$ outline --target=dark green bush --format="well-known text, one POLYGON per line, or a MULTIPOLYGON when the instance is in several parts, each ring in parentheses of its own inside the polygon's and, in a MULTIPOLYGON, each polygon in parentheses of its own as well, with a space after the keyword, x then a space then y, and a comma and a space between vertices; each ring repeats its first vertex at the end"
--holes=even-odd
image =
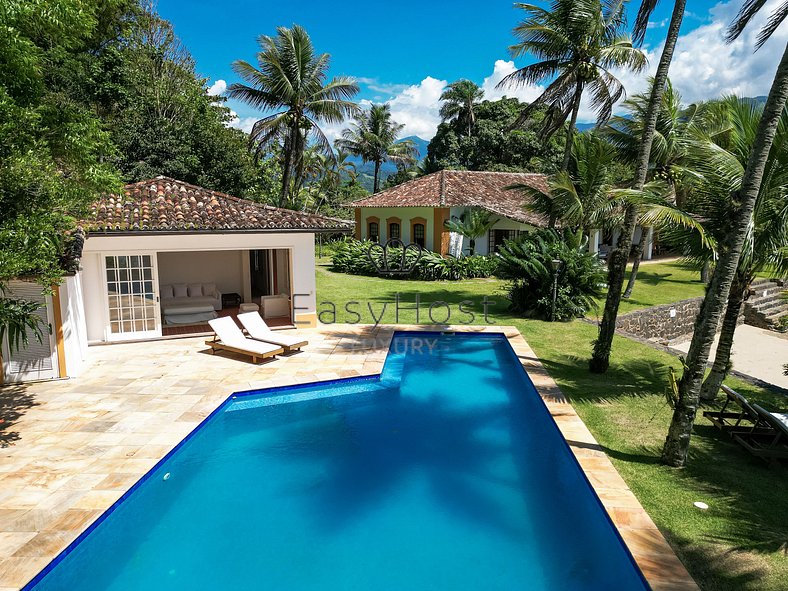
MULTIPOLYGON (((493 276, 497 271, 499 262, 497 258, 478 255, 460 258, 444 257, 434 252, 423 250, 413 272, 405 276, 408 278, 426 280, 458 280, 472 278, 483 278, 493 276)), ((372 262, 368 253, 372 243, 368 241, 347 240, 336 245, 332 259, 332 266, 335 271, 360 275, 379 275, 378 269, 372 262)), ((389 268, 400 268, 402 248, 389 248, 387 252, 389 268)), ((406 266, 412 265, 419 253, 414 249, 408 249, 406 256, 406 266)), ((381 250, 373 249, 372 256, 380 267, 383 263, 381 250)))
POLYGON ((601 295, 606 270, 596 256, 588 252, 584 244, 580 244, 570 233, 564 236, 553 230, 539 230, 521 236, 518 240, 506 242, 499 252, 501 272, 510 279, 507 296, 511 303, 512 309, 525 315, 549 319, 551 315, 554 272, 551 261, 557 259, 562 261, 558 275, 558 285, 555 316, 556 320, 565 320, 583 316, 591 309, 596 307, 595 299, 601 295))

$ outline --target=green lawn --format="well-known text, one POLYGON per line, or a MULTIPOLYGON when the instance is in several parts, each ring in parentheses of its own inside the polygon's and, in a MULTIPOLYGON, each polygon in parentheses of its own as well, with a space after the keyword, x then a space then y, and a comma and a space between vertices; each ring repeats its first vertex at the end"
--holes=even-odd
MULTIPOLYGON (((704 295, 704 286, 700 281, 700 275, 698 271, 680 262, 668 263, 647 263, 640 266, 636 285, 630 298, 621 302, 620 313, 624 314, 633 310, 656 305, 670 303, 704 295)), ((600 301, 600 308, 599 315, 604 304, 604 297, 600 301)))
MULTIPOLYGON (((470 319, 457 308, 463 300, 474 302, 465 306, 476 315, 474 324, 484 324, 481 302, 485 296, 496 304, 489 307, 488 321, 518 327, 628 483, 703 589, 774 591, 788 589, 788 503, 785 496, 788 473, 784 468, 770 469, 721 436, 702 418, 697 422, 688 467, 679 471, 659 465, 658 457, 671 415, 664 398, 666 366, 679 367, 678 360, 666 353, 617 337, 610 369, 603 377, 587 373, 586 365, 597 328, 585 322, 553 323, 518 318, 508 313, 502 294, 503 283, 497 280, 476 280, 457 282, 421 282, 350 276, 333 273, 325 260, 317 264, 318 311, 331 309, 323 300, 335 303, 338 323, 357 319, 343 310, 346 302, 360 302, 353 307, 362 317, 362 322, 395 322, 395 298, 399 293, 401 306, 413 305, 418 294, 421 303, 419 321, 427 324, 429 303, 445 301, 451 306, 451 322, 464 323, 470 319), (693 501, 705 501, 711 508, 703 513, 692 506, 693 501)), ((642 266, 641 279, 622 311, 703 295, 697 273, 673 262, 642 266)), ((785 397, 729 379, 731 385, 768 408, 787 406, 785 397)), ((399 323, 415 322, 415 311, 400 311, 399 323)), ((444 305, 433 308, 434 319, 441 322, 447 314, 444 305)), ((323 320, 331 320, 331 314, 323 314, 323 320)))

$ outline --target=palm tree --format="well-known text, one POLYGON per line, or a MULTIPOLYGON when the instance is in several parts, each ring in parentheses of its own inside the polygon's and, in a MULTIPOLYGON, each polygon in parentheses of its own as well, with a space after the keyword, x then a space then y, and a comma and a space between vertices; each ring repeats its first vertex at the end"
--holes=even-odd
POLYGON ((547 192, 525 184, 510 185, 507 189, 521 190, 528 199, 526 208, 549 218, 549 227, 555 227, 557 221, 561 220, 561 225, 581 235, 587 235, 591 229, 604 227, 611 214, 613 203, 611 196, 610 169, 618 157, 615 147, 594 134, 580 134, 575 137, 569 169, 560 171, 549 178, 547 192))
POLYGON ((465 213, 459 221, 447 220, 444 225, 449 231, 458 233, 469 239, 469 256, 475 255, 475 245, 476 239, 480 238, 490 230, 497 220, 493 220, 490 212, 479 208, 472 208, 465 213))
MULTIPOLYGON (((740 185, 730 195, 730 200, 738 205, 729 220, 728 231, 719 247, 720 255, 699 313, 679 387, 679 393, 662 453, 662 462, 679 468, 685 464, 709 353, 732 283, 737 271, 748 229, 753 217, 753 213, 780 118, 788 99, 788 44, 786 44, 764 107, 751 147, 740 185)), ((764 5, 763 0, 747 0, 736 19, 729 29, 728 39, 732 41, 738 37, 751 19, 764 5)), ((758 37, 756 50, 762 46, 788 14, 788 2, 784 2, 773 13, 758 37)))
POLYGON ((315 204, 314 213, 319 212, 324 205, 337 206, 341 187, 344 180, 347 179, 349 183, 355 183, 357 176, 356 167, 355 163, 349 160, 349 153, 340 151, 336 154, 335 161, 331 162, 329 158, 322 156, 321 165, 322 170, 316 188, 318 192, 318 196, 315 200, 315 204))
MULTIPOLYGON (((598 336, 594 344, 594 349, 589 365, 590 372, 603 373, 607 371, 621 298, 627 263, 629 257, 637 219, 637 209, 631 205, 626 211, 617 246, 610 255, 608 271, 608 291, 598 336)), ((633 186, 636 191, 642 190, 647 180, 651 150, 662 98, 667 81, 669 70, 684 14, 686 0, 674 0, 674 6, 666 39, 651 89, 651 93, 645 115, 640 142, 633 186)), ((638 44, 643 43, 649 20, 658 0, 642 0, 636 20, 633 37, 638 44)))
POLYGON ((673 201, 674 190, 661 177, 646 184, 642 190, 622 189, 613 186, 610 179, 610 168, 621 156, 616 146, 599 136, 591 134, 582 134, 576 137, 569 171, 560 171, 548 179, 549 192, 544 192, 526 185, 514 185, 508 188, 521 189, 529 198, 528 208, 540 214, 556 216, 563 227, 576 233, 578 243, 583 242, 582 237, 588 237, 592 229, 620 227, 622 212, 629 206, 635 207, 640 218, 645 222, 656 225, 669 224, 673 227, 691 229, 695 231, 705 246, 706 237, 702 226, 692 216, 676 207, 673 201))
MULTIPOLYGON (((691 171, 687 171, 684 165, 687 143, 700 125, 710 134, 717 133, 713 120, 703 116, 702 110, 698 104, 683 108, 680 95, 673 88, 668 78, 662 96, 652 141, 647 180, 663 180, 667 185, 674 203, 681 205, 680 184, 688 176, 692 178, 691 171)), ((642 136, 648 114, 651 92, 647 94, 638 94, 625 101, 623 105, 628 112, 626 116, 614 116, 606 127, 601 130, 603 134, 618 150, 624 160, 636 164, 639 157, 642 136)), ((632 247, 634 261, 628 284, 621 298, 630 297, 636 280, 645 240, 646 227, 641 224, 642 231, 640 241, 632 247)))
POLYGON ((320 123, 338 123, 356 114, 359 108, 350 100, 358 93, 359 87, 351 78, 335 77, 326 83, 330 57, 328 53, 316 54, 308 33, 296 24, 293 28, 278 27, 276 37, 262 36, 257 40, 261 50, 257 53, 257 67, 243 60, 236 60, 231 67, 247 83, 233 83, 228 89, 228 96, 238 99, 260 109, 278 111, 259 120, 252 127, 250 139, 258 155, 265 153, 275 142, 282 145, 282 182, 279 203, 283 208, 289 200, 294 200, 303 182, 304 149, 311 143, 333 159, 331 145, 320 127, 320 123))
POLYGON ((443 121, 455 119, 455 118, 467 125, 468 137, 471 136, 473 126, 475 125, 475 107, 484 95, 484 91, 472 81, 466 79, 462 79, 448 85, 441 95, 440 100, 444 102, 440 110, 440 115, 443 121))
POLYGON ((374 185, 373 192, 378 192, 380 183, 380 171, 382 163, 388 161, 408 165, 416 162, 417 150, 413 141, 409 140, 398 141, 398 137, 404 126, 393 121, 389 104, 372 105, 367 112, 357 115, 350 128, 343 130, 342 137, 336 140, 335 144, 338 149, 362 158, 364 162, 374 162, 374 185))
POLYGON ((517 123, 522 125, 534 108, 542 104, 551 107, 546 118, 546 132, 551 135, 569 119, 562 169, 568 169, 576 121, 583 93, 587 88, 591 92, 598 123, 603 123, 611 116, 613 106, 624 94, 623 84, 611 73, 611 68, 624 68, 640 72, 646 65, 645 55, 633 46, 629 36, 620 32, 625 24, 625 3, 594 0, 552 0, 550 10, 530 4, 517 4, 528 15, 513 31, 519 42, 509 48, 514 58, 533 54, 539 61, 517 70, 503 79, 497 87, 534 84, 553 79, 542 94, 521 115, 517 123))
MULTIPOLYGON (((788 133, 788 111, 783 111, 776 135, 766 163, 763 180, 755 203, 753 221, 749 226, 737 270, 732 282, 712 369, 701 386, 700 397, 704 400, 713 400, 729 370, 731 347, 740 312, 755 274, 768 268, 778 273, 788 271, 788 133)), ((695 232, 674 229, 666 234, 667 239, 682 246, 686 257, 699 265, 716 256, 716 246, 724 241, 730 219, 735 214, 736 206, 728 196, 740 186, 762 110, 750 102, 731 97, 720 102, 730 124, 726 133, 718 138, 701 140, 688 156, 702 179, 693 186, 687 206, 702 222, 707 234, 714 239, 706 248, 697 239, 695 232)))

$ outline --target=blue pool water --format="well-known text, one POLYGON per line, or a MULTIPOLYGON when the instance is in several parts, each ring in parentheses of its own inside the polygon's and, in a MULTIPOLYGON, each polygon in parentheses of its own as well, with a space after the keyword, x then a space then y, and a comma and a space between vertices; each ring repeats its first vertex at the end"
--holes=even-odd
POLYGON ((648 589, 509 345, 501 335, 396 334, 381 377, 240 394, 227 402, 108 513, 102 521, 27 587, 38 590, 263 590, 294 591, 317 590, 529 590, 641 590, 648 589))

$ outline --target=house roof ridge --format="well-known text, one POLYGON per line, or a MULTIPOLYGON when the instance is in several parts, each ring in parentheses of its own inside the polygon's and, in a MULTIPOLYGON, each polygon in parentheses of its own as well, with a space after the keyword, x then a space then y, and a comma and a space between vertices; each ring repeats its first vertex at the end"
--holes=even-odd
POLYGON ((311 212, 285 209, 211 189, 162 175, 152 178, 126 184, 121 192, 104 194, 92 204, 90 217, 81 221, 88 230, 110 232, 125 231, 142 232, 267 231, 349 231, 352 227, 353 221, 311 212))
POLYGON ((513 184, 526 184, 547 192, 547 176, 540 173, 528 173, 501 171, 471 171, 443 169, 351 202, 349 206, 355 208, 374 208, 419 207, 436 208, 472 206, 483 207, 505 217, 534 225, 546 225, 547 221, 524 206, 525 198, 517 192, 507 191, 506 187, 513 184))

